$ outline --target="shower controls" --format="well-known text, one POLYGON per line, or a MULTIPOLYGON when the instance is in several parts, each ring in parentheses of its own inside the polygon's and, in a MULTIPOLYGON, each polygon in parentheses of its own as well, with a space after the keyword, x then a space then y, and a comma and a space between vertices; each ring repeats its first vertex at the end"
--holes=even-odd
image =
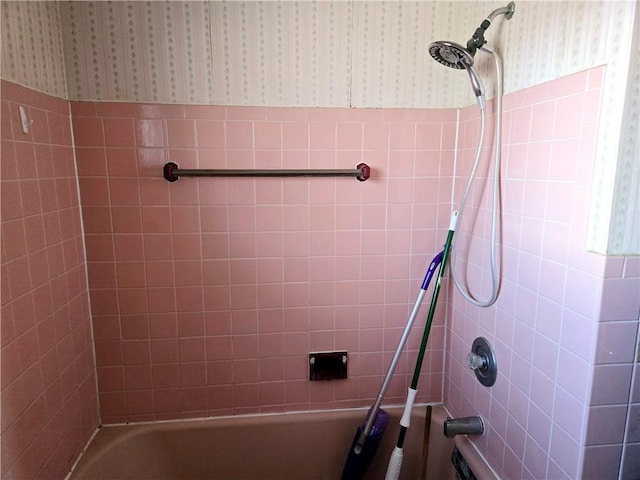
POLYGON ((474 371, 477 378, 482 385, 489 387, 494 386, 497 376, 497 363, 494 351, 488 341, 483 337, 477 337, 474 341, 470 352, 467 357, 467 366, 474 371))

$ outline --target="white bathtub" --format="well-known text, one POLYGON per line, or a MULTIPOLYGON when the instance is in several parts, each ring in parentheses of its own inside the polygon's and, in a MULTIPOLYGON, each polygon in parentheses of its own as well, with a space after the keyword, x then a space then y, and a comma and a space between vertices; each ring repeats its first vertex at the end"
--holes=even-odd
MULTIPOLYGON (((102 427, 95 436, 70 475, 68 480, 143 480, 147 479, 168 480, 197 480, 334 480, 339 479, 357 427, 363 422, 366 409, 350 409, 266 415, 252 415, 181 421, 109 426, 102 427)), ((455 440, 445 438, 441 430, 447 412, 439 405, 433 407, 427 473, 427 479, 452 480, 457 477, 450 460, 455 440)), ((416 405, 404 447, 404 458, 401 479, 419 479, 423 470, 422 458, 426 405, 416 405)), ((366 475, 365 479, 383 479, 390 454, 396 442, 399 429, 398 421, 402 411, 401 407, 385 408, 391 418, 376 456, 366 475)), ((479 480, 493 480, 497 478, 465 437, 456 437, 456 443, 479 480)))

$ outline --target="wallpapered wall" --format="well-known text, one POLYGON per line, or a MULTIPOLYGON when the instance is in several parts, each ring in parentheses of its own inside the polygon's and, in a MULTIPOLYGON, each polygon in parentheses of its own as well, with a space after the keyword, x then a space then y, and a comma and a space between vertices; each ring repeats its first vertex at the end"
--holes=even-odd
POLYGON ((2 18, 1 56, 2 68, 2 78, 10 80, 28 87, 66 99, 67 93, 62 44, 62 33, 58 13, 57 2, 2 2, 1 14, 2 18))
POLYGON ((636 254, 640 248, 640 222, 632 220, 640 217, 636 207, 640 204, 640 58, 640 8, 636 8, 634 29, 629 66, 627 88, 620 140, 620 149, 618 170, 616 178, 615 196, 613 203, 611 224, 615 226, 610 233, 610 250, 614 252, 623 251, 633 251, 634 245, 636 254))
MULTIPOLYGON (((427 56, 427 45, 434 40, 450 40, 464 44, 483 18, 494 8, 504 6, 505 2, 442 2, 225 2, 221 1, 139 2, 88 1, 84 2, 59 2, 58 14, 54 2, 2 2, 6 30, 3 34, 3 77, 64 97, 64 64, 66 68, 69 99, 243 105, 401 107, 449 108, 473 103, 466 75, 443 68, 427 56), (28 42, 16 19, 24 18, 37 41, 28 42), (57 14, 62 25, 65 58, 60 47, 60 29, 56 28, 57 14), (53 77, 49 83, 35 81, 49 76, 53 77)), ((616 67, 616 85, 625 85, 633 18, 633 2, 543 2, 520 1, 510 22, 498 16, 486 36, 505 58, 505 90, 514 91, 606 62, 616 67)), ((487 70, 486 56, 478 53, 479 68, 487 70)))
MULTIPOLYGON (((432 40, 447 39, 464 43, 481 20, 502 2, 115 2, 60 2, 60 15, 63 29, 70 99, 297 106, 417 107, 444 108, 470 103, 471 97, 466 87, 467 77, 448 71, 426 57, 426 47, 432 40)), ((602 63, 619 62, 618 71, 624 77, 632 19, 631 2, 571 2, 567 4, 519 1, 516 15, 505 26, 500 16, 489 31, 489 39, 499 39, 507 68, 504 74, 508 92, 602 63)))
MULTIPOLYGON (((425 51, 432 40, 445 39, 464 43, 485 16, 505 2, 225 2, 212 0, 193 2, 58 2, 59 8, 52 2, 3 2, 2 77, 70 100, 125 101, 235 105, 365 107, 408 107, 449 108, 473 103, 466 74, 442 67, 429 59, 425 51), (27 22, 30 38, 17 26, 27 22)), ((638 99, 638 91, 625 87, 638 73, 629 70, 635 4, 632 0, 605 2, 550 2, 518 1, 514 17, 507 23, 502 16, 495 20, 486 37, 505 58, 505 91, 512 92, 597 65, 608 64, 598 148, 587 248, 606 253, 638 253, 640 231, 630 228, 637 213, 634 193, 640 173, 634 163, 638 130, 622 126, 624 104, 638 99)), ((481 72, 489 75, 489 62, 479 54, 476 62, 481 72)), ((631 118, 624 125, 635 125, 631 118)))

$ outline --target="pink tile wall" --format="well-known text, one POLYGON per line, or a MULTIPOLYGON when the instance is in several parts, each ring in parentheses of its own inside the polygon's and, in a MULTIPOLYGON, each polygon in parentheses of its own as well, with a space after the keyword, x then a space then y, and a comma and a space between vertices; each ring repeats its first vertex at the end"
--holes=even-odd
MULTIPOLYGON (((503 478, 579 478, 591 468, 583 446, 602 442, 616 444, 620 454, 626 408, 596 409, 592 387, 603 396, 602 405, 627 404, 638 319, 638 279, 607 279, 607 258, 584 251, 603 70, 597 68, 505 96, 502 183, 502 282, 500 296, 495 305, 487 309, 474 308, 455 292, 448 326, 445 389, 445 404, 457 415, 482 415, 487 421, 488 433, 474 441, 503 478), (489 390, 478 383, 464 363, 474 337, 485 336, 496 349, 499 369, 497 384, 489 390), (606 397, 616 390, 600 389, 598 377, 600 368, 613 368, 616 376, 602 375, 608 382, 621 376, 627 392, 619 398, 606 397), (606 419, 615 419, 615 432, 602 432, 596 426, 606 419)), ((462 255, 456 270, 469 273, 469 283, 474 293, 485 298, 488 292, 487 247, 490 213, 486 207, 489 189, 476 188, 466 219, 456 233, 470 253, 462 255), (473 228, 473 240, 470 244, 468 232, 473 228), (481 220, 470 227, 475 216, 481 220), (475 206, 482 197, 481 208, 475 206)), ((456 179, 456 195, 459 199, 475 153, 478 131, 478 108, 468 108, 461 113, 460 134, 459 175, 456 179)), ((480 178, 492 177, 484 165, 479 170, 480 178)), ((617 478, 617 466, 602 478, 617 478)), ((609 451, 601 453, 598 466, 603 458, 610 458, 609 451)))
POLYGON ((639 314, 640 310, 640 257, 609 257, 606 262, 602 289, 602 300, 599 312, 598 338, 595 347, 595 362, 593 382, 591 387, 586 436, 586 448, 584 457, 583 478, 592 479, 607 477, 615 478, 616 473, 621 480, 634 479, 640 470, 640 437, 639 433, 640 419, 640 384, 638 374, 640 364, 637 360, 639 314))
POLYGON ((1 227, 2 239, 1 262, 1 435, 2 451, 1 478, 64 478, 98 424, 96 382, 81 225, 68 102, 2 80, 1 91, 1 227), (23 134, 19 126, 18 106, 24 106, 33 123, 28 134, 23 134))
MULTIPOLYGON (((98 373, 101 416, 104 423, 238 413, 368 405, 376 395, 428 264, 443 242, 450 213, 438 200, 451 189, 456 113, 452 111, 275 108, 72 103, 85 232, 98 373), (363 160, 372 167, 372 178, 364 183, 348 178, 279 179, 183 178, 172 185, 162 178, 162 166, 169 160, 184 168, 352 168, 363 160), (332 382, 308 382, 307 353, 334 349, 350 351, 349 380, 332 382)), ((444 305, 434 325, 419 399, 440 401, 443 366, 444 305)), ((408 356, 403 357, 386 399, 403 402, 421 332, 417 330, 410 341, 408 356)))
MULTIPOLYGON (((83 211, 101 413, 103 423, 223 414, 368 405, 377 392, 429 260, 442 243, 448 221, 453 174, 456 120, 454 111, 312 109, 73 103, 74 134, 83 211), (373 177, 363 184, 351 179, 183 179, 171 185, 160 176, 165 161, 175 161, 182 168, 352 168, 363 160, 373 168, 373 177), (350 353, 350 380, 326 383, 307 382, 307 352, 346 348, 350 353)), ((639 441, 631 423, 638 413, 637 385, 631 390, 637 329, 638 258, 608 259, 583 251, 602 74, 597 68, 505 97, 502 290, 498 304, 487 310, 474 309, 454 293, 447 335, 445 402, 456 415, 482 414, 488 421, 488 433, 476 443, 504 478, 593 478, 616 471, 633 471, 639 441), (498 352, 500 376, 493 390, 482 388, 462 364, 471 343, 477 335, 487 336, 498 352)), ((56 467, 64 470, 97 422, 81 239, 66 103, 3 82, 2 176, 2 319, 3 475, 56 467), (49 126, 23 137, 11 112, 24 103, 37 123, 49 126)), ((420 400, 440 401, 445 339, 444 304, 434 325, 420 387, 420 400)), ((477 109, 461 111, 458 163, 461 172, 471 167, 477 132, 477 109)), ((386 401, 403 402, 421 332, 414 332, 386 401)), ((486 293, 484 244, 472 244, 469 263, 473 290, 486 293)), ((487 228, 489 211, 482 206, 476 228, 487 228)), ((466 180, 465 173, 454 179, 458 198, 466 180)), ((463 223, 457 235, 463 244, 470 242, 463 223)))

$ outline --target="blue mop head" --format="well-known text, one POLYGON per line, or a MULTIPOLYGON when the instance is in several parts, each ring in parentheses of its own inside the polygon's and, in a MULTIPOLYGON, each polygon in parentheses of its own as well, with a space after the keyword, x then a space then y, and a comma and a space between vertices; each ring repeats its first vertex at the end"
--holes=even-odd
POLYGON ((367 421, 358 429, 352 443, 347 460, 343 469, 342 480, 359 480, 362 478, 372 462, 389 420, 389 416, 384 410, 379 409, 376 415, 370 434, 366 436, 361 452, 356 454, 355 447, 362 433, 367 421))

